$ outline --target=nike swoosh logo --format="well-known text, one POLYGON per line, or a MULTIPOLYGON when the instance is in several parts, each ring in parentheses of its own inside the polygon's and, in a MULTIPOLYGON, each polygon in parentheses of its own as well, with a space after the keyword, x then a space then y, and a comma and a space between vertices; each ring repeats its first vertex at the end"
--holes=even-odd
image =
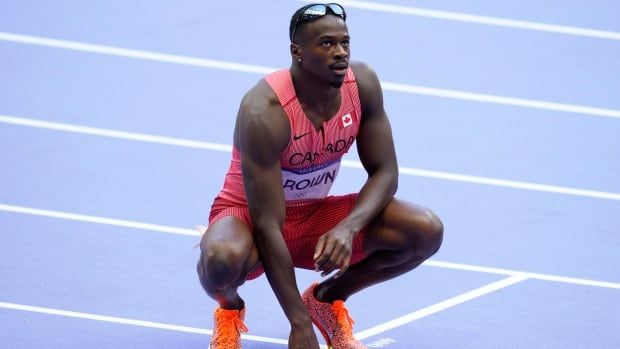
POLYGON ((311 133, 312 132, 308 132, 300 135, 294 135, 293 139, 294 141, 298 140, 303 137, 311 133))

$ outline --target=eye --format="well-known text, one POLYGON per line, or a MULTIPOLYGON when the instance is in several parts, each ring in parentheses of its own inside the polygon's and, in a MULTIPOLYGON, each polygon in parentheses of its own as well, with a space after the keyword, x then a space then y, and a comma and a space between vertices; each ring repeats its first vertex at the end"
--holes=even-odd
POLYGON ((333 44, 331 40, 324 40, 326 41, 322 41, 321 44, 323 46, 329 47, 330 46, 333 44))
POLYGON ((350 43, 349 40, 343 40, 341 43, 342 46, 347 47, 351 44, 350 43))

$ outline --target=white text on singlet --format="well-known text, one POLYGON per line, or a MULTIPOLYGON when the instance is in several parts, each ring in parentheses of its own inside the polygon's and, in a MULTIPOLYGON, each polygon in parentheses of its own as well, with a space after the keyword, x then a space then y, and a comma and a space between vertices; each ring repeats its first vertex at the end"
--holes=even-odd
POLYGON ((301 169, 288 169, 282 168, 283 189, 286 201, 293 200, 316 199, 326 197, 338 173, 340 165, 340 158, 339 160, 323 164, 301 169))

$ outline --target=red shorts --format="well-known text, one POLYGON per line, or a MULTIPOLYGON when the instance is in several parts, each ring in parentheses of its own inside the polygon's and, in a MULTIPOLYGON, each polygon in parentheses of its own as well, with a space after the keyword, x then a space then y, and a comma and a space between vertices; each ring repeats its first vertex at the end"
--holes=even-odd
MULTIPOLYGON (((341 196, 329 196, 311 203, 298 206, 287 206, 285 220, 283 228, 283 236, 295 267, 307 269, 314 269, 313 256, 319 237, 334 227, 350 213, 357 199, 357 193, 341 196)), ((253 227, 247 205, 237 205, 218 197, 213 203, 208 223, 212 225, 220 219, 229 216, 234 216, 246 223, 251 231, 253 227)), ((365 228, 354 237, 352 248, 351 265, 361 261, 365 256, 363 249, 363 243, 366 230, 365 228)), ((247 280, 255 279, 265 271, 259 266, 248 274, 247 280)))

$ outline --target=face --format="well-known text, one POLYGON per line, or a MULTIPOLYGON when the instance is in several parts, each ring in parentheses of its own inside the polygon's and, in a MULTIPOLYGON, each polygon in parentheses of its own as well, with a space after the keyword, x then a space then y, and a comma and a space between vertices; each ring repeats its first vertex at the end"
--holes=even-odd
POLYGON ((302 59, 302 68, 320 81, 324 82, 334 87, 338 88, 342 85, 348 66, 350 54, 349 40, 350 40, 346 24, 341 18, 331 15, 327 15, 312 22, 304 24, 297 36, 298 43, 296 52, 302 59))

